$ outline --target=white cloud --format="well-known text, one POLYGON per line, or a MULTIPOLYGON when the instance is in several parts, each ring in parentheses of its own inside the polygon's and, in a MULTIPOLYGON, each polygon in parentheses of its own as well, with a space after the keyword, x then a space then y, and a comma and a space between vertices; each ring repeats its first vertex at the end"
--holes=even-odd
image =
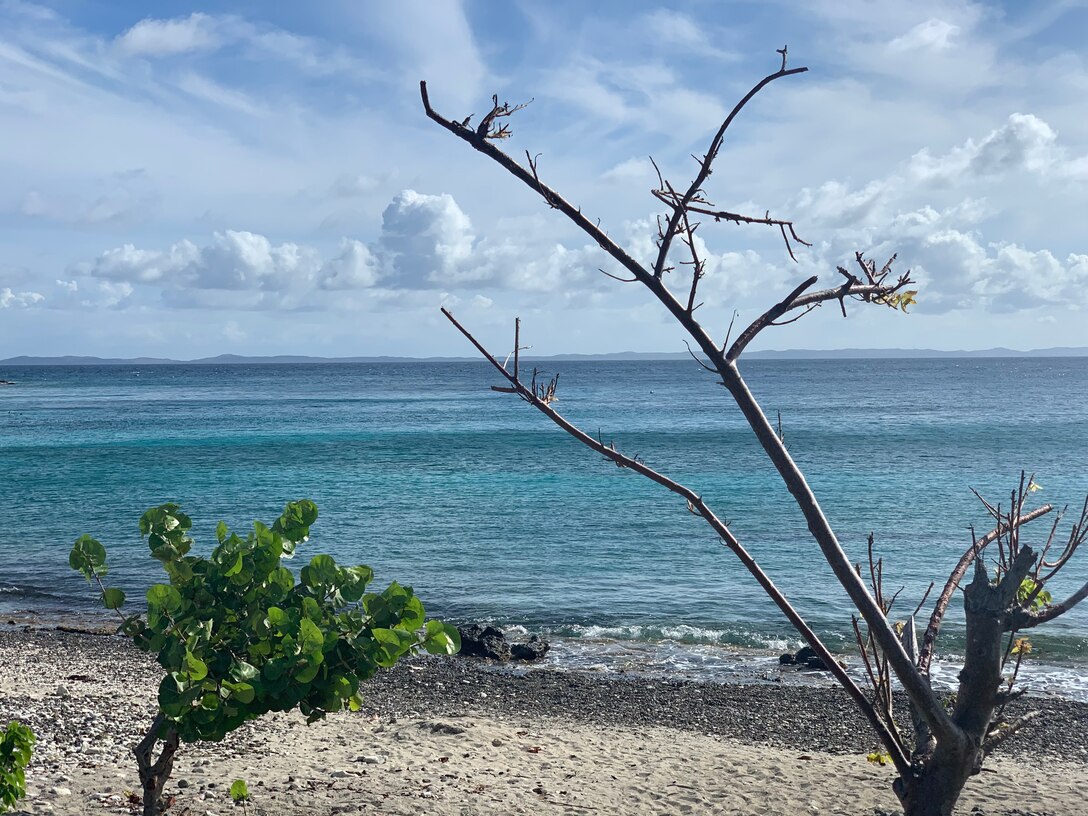
POLYGON ((202 249, 198 260, 187 269, 194 275, 194 283, 197 288, 238 290, 257 289, 280 291, 292 285, 312 280, 318 268, 317 254, 314 250, 287 242, 274 246, 266 237, 246 231, 230 231, 216 233, 212 244, 202 249))
POLYGON ((640 22, 644 30, 643 35, 648 42, 668 52, 679 51, 688 55, 695 54, 720 59, 735 59, 734 55, 713 44, 705 29, 689 16, 672 10, 658 9, 646 15, 640 22))
POLYGON ((137 249, 132 243, 108 250, 98 257, 89 268, 75 270, 84 271, 95 277, 112 280, 152 283, 177 278, 181 273, 199 260, 201 252, 197 247, 186 239, 173 245, 165 252, 137 249))
POLYGON ((725 110, 718 95, 694 89, 672 69, 659 62, 606 62, 592 57, 578 56, 551 73, 546 80, 546 89, 549 95, 565 101, 582 110, 596 126, 601 123, 611 126, 622 124, 637 126, 640 131, 661 132, 687 140, 695 133, 700 138, 717 127, 725 116, 725 110))
POLYGON ((104 252, 92 263, 75 269, 97 278, 136 283, 162 283, 184 288, 226 290, 261 290, 280 291, 299 284, 306 284, 314 279, 320 265, 315 250, 292 243, 273 244, 264 236, 245 231, 227 231, 214 234, 212 243, 201 248, 187 240, 179 241, 165 251, 141 250, 130 244, 104 252))
POLYGON ((1054 180, 1068 176, 1071 163, 1054 130, 1038 116, 1016 113, 981 139, 970 138, 942 154, 918 151, 896 171, 856 187, 834 180, 813 189, 803 189, 784 209, 808 229, 821 227, 825 239, 801 257, 802 268, 816 271, 832 269, 860 249, 881 258, 894 252, 911 268, 920 288, 918 311, 935 312, 963 309, 1001 313, 1045 306, 1078 309, 1088 307, 1088 271, 1082 254, 1035 247, 1002 229, 1009 223, 1008 212, 998 201, 1023 213, 1037 195, 1042 203, 1058 194, 1054 180))
POLYGON ((27 190, 17 208, 20 214, 28 217, 76 225, 103 225, 138 221, 147 217, 157 202, 158 194, 142 169, 112 173, 104 178, 96 179, 92 187, 80 194, 67 191, 47 192, 34 188, 27 190))
POLYGON ((115 40, 116 47, 126 54, 134 56, 169 56, 196 51, 215 50, 225 41, 223 30, 225 19, 197 12, 187 17, 164 19, 147 18, 137 23, 122 34, 115 40))
POLYGON ((910 162, 910 170, 922 180, 957 182, 965 176, 985 177, 1021 170, 1036 173, 1046 173, 1062 162, 1062 152, 1057 146, 1057 134, 1046 122, 1031 114, 1014 113, 1010 115, 1007 122, 977 142, 971 139, 940 157, 932 157, 926 148, 917 153, 910 162))
POLYGON ((44 300, 44 296, 37 292, 32 291, 14 292, 10 287, 4 287, 0 289, 0 308, 28 307, 44 300))
POLYGON ((600 177, 602 181, 619 182, 649 180, 654 178, 654 171, 651 163, 648 158, 633 157, 615 165, 603 173, 600 177))
POLYGON ((355 240, 343 239, 340 254, 323 264, 319 273, 320 286, 327 289, 355 289, 371 287, 376 284, 381 275, 379 260, 373 255, 365 244, 355 240))
POLYGON ((390 285, 409 288, 428 288, 434 285, 449 285, 450 280, 480 280, 467 269, 466 262, 471 258, 475 237, 470 220, 449 194, 425 195, 409 189, 402 191, 389 205, 382 215, 381 254, 391 276, 390 285))
POLYGON ((893 39, 889 44, 889 50, 899 52, 925 50, 945 50, 953 45, 952 39, 961 31, 959 27, 940 19, 931 18, 911 28, 909 32, 893 39))
POLYGON ((112 309, 121 308, 131 297, 135 290, 132 284, 125 281, 98 281, 94 299, 84 299, 81 304, 85 307, 112 309))
POLYGON ((352 198, 364 195, 377 189, 381 182, 381 179, 362 173, 342 174, 329 186, 328 194, 337 198, 352 198))

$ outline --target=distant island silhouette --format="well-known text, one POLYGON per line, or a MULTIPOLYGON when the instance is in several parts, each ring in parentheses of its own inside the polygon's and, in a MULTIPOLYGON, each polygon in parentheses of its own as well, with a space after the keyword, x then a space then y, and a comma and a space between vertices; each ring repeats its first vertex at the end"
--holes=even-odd
MULTIPOLYGON (((179 365, 294 364, 479 362, 479 357, 410 357, 388 356, 326 357, 297 355, 247 356, 223 354, 217 356, 186 360, 146 357, 124 358, 107 358, 91 356, 18 356, 0 360, 0 366, 101 365, 179 365)), ((1027 358, 1088 357, 1088 347, 1057 347, 1022 351, 998 347, 978 350, 903 349, 899 348, 879 349, 852 348, 824 350, 802 349, 750 351, 745 353, 745 359, 766 360, 917 359, 946 358, 1027 358)), ((522 355, 522 361, 662 361, 691 359, 687 353, 649 352, 617 352, 601 354, 563 354, 547 356, 522 355)))

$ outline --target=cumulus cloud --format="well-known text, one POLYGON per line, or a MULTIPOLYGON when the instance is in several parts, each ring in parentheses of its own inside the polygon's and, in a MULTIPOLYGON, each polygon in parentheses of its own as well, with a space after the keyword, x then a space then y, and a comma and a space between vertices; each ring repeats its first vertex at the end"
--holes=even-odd
POLYGON ((184 238, 165 249, 147 249, 128 244, 107 250, 90 262, 72 266, 75 279, 57 284, 78 291, 80 278, 152 288, 173 294, 168 300, 189 307, 196 303, 215 308, 279 308, 282 299, 270 296, 291 292, 306 298, 323 292, 355 290, 416 291, 471 288, 544 293, 562 289, 581 290, 603 278, 596 270, 608 261, 596 245, 570 247, 548 240, 518 222, 480 239, 469 217, 449 194, 426 194, 407 189, 398 194, 384 210, 379 235, 370 243, 344 237, 336 250, 324 256, 318 249, 293 242, 273 243, 268 237, 246 231, 217 231, 205 246, 184 238), (245 294, 257 292, 269 297, 255 297, 245 294), (172 297, 183 290, 186 298, 172 297))
POLYGON ((966 177, 983 177, 1021 170, 1036 173, 1046 173, 1064 161, 1063 151, 1057 146, 1057 134, 1046 122, 1031 114, 1013 113, 1004 125, 992 131, 980 141, 969 139, 942 156, 934 157, 925 149, 916 154, 910 162, 910 170, 922 180, 954 182, 966 177))
POLYGON ((148 283, 162 281, 177 275, 192 264, 199 258, 200 250, 189 241, 184 240, 175 244, 165 251, 145 250, 137 249, 132 243, 108 250, 98 257, 86 271, 94 277, 148 283))
POLYGON ((391 285, 408 288, 426 288, 436 285, 449 285, 449 281, 479 280, 472 272, 472 265, 466 262, 471 258, 475 237, 470 220, 449 194, 427 195, 409 189, 399 193, 383 212, 380 252, 391 275, 391 285))
POLYGON ((25 308, 38 303, 44 300, 44 296, 38 292, 30 291, 16 292, 7 286, 0 289, 0 308, 25 308))
POLYGON ((800 223, 821 227, 826 240, 802 258, 802 267, 831 269, 859 249, 882 255, 895 252, 910 265, 921 289, 918 310, 927 311, 980 308, 998 313, 1044 306, 1088 307, 1088 271, 1082 254, 1034 247, 999 232, 1000 238, 987 237, 1005 215, 986 193, 997 192, 996 201, 1015 201, 1018 208, 1034 183, 1044 196, 1055 179, 1068 177, 1081 159, 1070 161, 1053 128, 1035 115, 1015 113, 981 139, 968 139, 941 154, 922 149, 890 175, 856 186, 835 180, 800 192, 786 207, 800 223))
POLYGON ((375 285, 381 276, 380 263, 365 244, 357 240, 343 239, 340 254, 322 265, 319 275, 320 287, 328 289, 353 289, 366 288, 375 285))
POLYGON ((261 290, 280 291, 292 285, 312 281, 321 266, 316 251, 293 243, 274 245, 264 236, 245 231, 227 231, 214 234, 211 244, 200 247, 187 240, 179 241, 164 251, 138 249, 130 244, 104 252, 91 265, 85 265, 77 270, 97 278, 135 283, 163 283, 182 288, 236 290, 261 290))

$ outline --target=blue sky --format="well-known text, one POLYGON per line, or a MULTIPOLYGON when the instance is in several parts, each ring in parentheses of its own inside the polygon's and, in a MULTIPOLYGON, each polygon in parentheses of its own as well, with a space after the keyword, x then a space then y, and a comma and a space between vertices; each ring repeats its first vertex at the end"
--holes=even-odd
POLYGON ((541 153, 540 174, 643 259, 653 252, 652 155, 673 183, 686 183, 721 116, 754 82, 777 67, 776 49, 788 42, 792 63, 811 72, 772 84, 735 123, 707 191, 720 207, 791 218, 812 246, 791 263, 775 233, 756 227, 705 224, 704 323, 721 335, 734 309, 750 319, 811 273, 831 282, 858 249, 882 259, 894 251, 919 280, 919 304, 908 317, 882 309, 857 310, 846 320, 829 307, 760 338, 762 348, 907 347, 968 348, 1088 345, 1088 137, 1085 3, 827 2, 464 2, 159 3, 0 1, 0 354, 154 355, 187 358, 213 354, 426 355, 468 352, 437 312, 445 304, 496 348, 505 348, 514 314, 537 353, 683 350, 680 333, 648 293, 601 276, 602 253, 511 177, 422 116, 417 81, 427 79, 435 108, 453 118, 485 112, 491 95, 532 103, 513 120, 512 154, 541 153))

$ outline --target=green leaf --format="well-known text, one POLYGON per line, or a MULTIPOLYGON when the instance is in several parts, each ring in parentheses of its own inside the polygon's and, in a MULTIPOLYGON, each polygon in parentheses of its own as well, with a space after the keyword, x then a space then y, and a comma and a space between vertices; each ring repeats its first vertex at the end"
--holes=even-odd
POLYGON ((159 611, 171 613, 179 610, 182 604, 182 598, 178 590, 172 586, 164 584, 156 584, 149 588, 146 595, 149 608, 153 608, 159 611))
POLYGON ((323 616, 321 608, 315 599, 309 597, 305 597, 302 602, 302 610, 305 617, 316 623, 321 621, 323 616))
POLYGON ((190 652, 186 650, 185 657, 185 670, 191 682, 198 682, 202 680, 207 676, 208 670, 207 666, 204 661, 194 655, 190 652))
POLYGON ((101 543, 86 533, 75 541, 69 556, 69 564, 71 568, 80 572, 88 581, 96 575, 103 576, 108 572, 106 564, 106 551, 101 543))
POLYGON ((255 697, 255 687, 251 684, 246 682, 236 683, 231 683, 228 681, 223 684, 230 691, 230 695, 238 702, 244 704, 252 703, 255 697))
POLYGON ((103 603, 106 609, 118 609, 125 603, 125 595, 123 591, 116 588, 108 588, 103 591, 103 603))
POLYGON ((229 567, 225 569, 223 573, 225 577, 231 577, 241 573, 243 566, 243 557, 241 552, 239 552, 235 555, 233 563, 229 567))
POLYGON ((299 646, 302 653, 307 655, 312 654, 321 654, 324 644, 324 636, 321 630, 313 621, 308 618, 302 618, 300 622, 299 633, 299 646))
POLYGON ((248 681, 257 677, 259 673, 257 668, 248 662, 241 660, 237 660, 232 663, 230 670, 230 674, 236 681, 248 681))
POLYGON ((243 779, 237 779, 232 784, 230 788, 230 796, 235 803, 247 801, 250 795, 248 789, 247 782, 243 779))
POLYGON ((427 621, 425 629, 424 647, 428 653, 442 655, 453 655, 460 651, 461 646, 459 633, 456 627, 436 620, 427 621))
POLYGON ((303 568, 300 575, 301 582, 306 586, 319 589, 331 586, 338 582, 339 570, 334 559, 330 556, 323 554, 313 556, 309 565, 303 568))
POLYGON ((322 657, 320 653, 308 656, 305 662, 293 673, 293 678, 297 683, 306 684, 311 682, 315 679, 319 672, 322 664, 322 657))

